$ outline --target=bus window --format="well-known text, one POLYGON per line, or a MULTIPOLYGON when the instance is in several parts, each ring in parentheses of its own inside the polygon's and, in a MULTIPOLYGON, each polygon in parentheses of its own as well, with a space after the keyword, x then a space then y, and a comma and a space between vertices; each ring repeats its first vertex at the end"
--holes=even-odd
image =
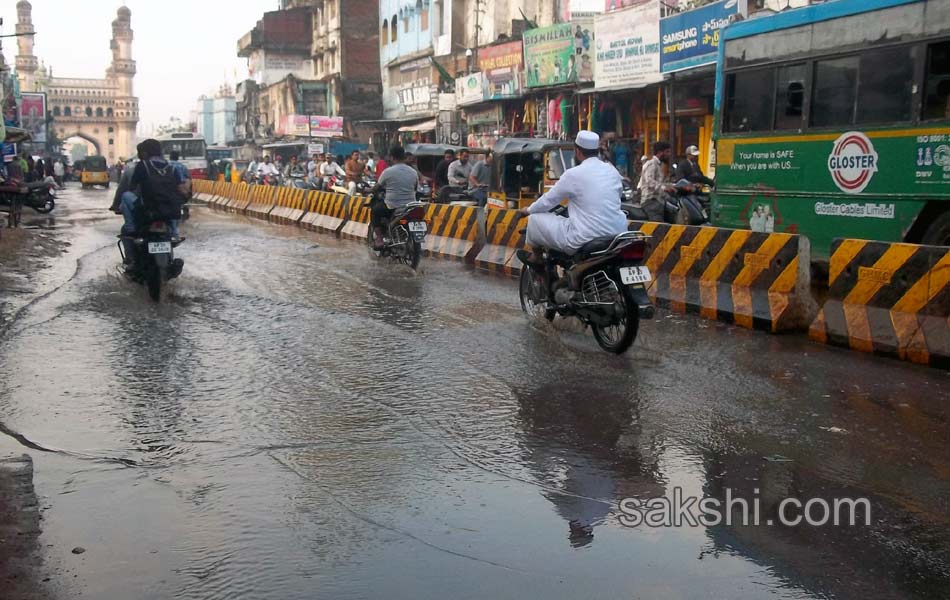
POLYGON ((928 51, 927 68, 925 76, 925 92, 922 119, 945 119, 950 118, 950 40, 929 45, 928 51))
POLYGON ((856 123, 861 124, 902 122, 911 121, 913 88, 915 77, 915 47, 907 46, 866 52, 862 54, 860 60, 860 77, 857 98, 856 123))
POLYGON ((774 91, 774 71, 770 68, 763 68, 731 73, 726 77, 725 96, 726 113, 725 124, 726 131, 735 132, 761 131, 770 129, 771 109, 774 91))
POLYGON ((815 62, 815 74, 810 117, 811 125, 816 127, 850 125, 853 120, 859 58, 855 56, 840 58, 815 62))
POLYGON ((805 95, 806 64, 801 64, 778 67, 777 72, 777 93, 774 128, 778 130, 789 129, 802 129, 803 108, 805 95))

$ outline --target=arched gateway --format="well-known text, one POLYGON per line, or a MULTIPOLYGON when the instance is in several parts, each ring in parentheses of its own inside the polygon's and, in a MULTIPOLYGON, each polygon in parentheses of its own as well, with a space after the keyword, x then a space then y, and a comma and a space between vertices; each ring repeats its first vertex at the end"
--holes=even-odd
POLYGON ((20 0, 16 5, 18 18, 16 33, 21 35, 17 38, 19 55, 15 58, 21 91, 46 92, 48 109, 53 120, 53 128, 60 139, 77 136, 91 142, 110 163, 133 156, 139 112, 137 99, 133 94, 133 80, 137 69, 132 56, 131 11, 125 6, 118 8, 117 17, 112 23, 112 62, 103 79, 53 77, 33 54, 33 40, 32 5, 26 0, 20 0))

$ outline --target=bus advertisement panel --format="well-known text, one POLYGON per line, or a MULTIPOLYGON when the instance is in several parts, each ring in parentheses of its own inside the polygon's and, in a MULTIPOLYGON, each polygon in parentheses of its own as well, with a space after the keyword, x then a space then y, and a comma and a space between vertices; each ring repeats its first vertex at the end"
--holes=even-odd
POLYGON ((716 189, 713 196, 711 220, 718 226, 803 234, 810 239, 812 258, 820 263, 828 259, 833 238, 844 237, 950 246, 950 67, 950 12, 933 11, 938 0, 840 0, 732 25, 723 30, 717 80, 716 189), (814 37, 812 25, 833 20, 835 37, 814 37))

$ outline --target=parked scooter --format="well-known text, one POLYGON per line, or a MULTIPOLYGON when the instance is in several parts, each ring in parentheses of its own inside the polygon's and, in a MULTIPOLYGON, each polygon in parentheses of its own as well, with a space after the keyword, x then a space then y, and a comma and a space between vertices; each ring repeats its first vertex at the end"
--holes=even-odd
MULTIPOLYGON (((675 184, 673 193, 663 192, 664 213, 663 222, 673 224, 696 225, 703 225, 709 223, 709 190, 704 186, 692 183, 686 180, 681 180, 675 184)), ((650 221, 649 217, 640 204, 638 191, 634 191, 629 194, 632 201, 627 201, 626 189, 621 204, 621 210, 626 214, 628 219, 636 221, 650 221)))

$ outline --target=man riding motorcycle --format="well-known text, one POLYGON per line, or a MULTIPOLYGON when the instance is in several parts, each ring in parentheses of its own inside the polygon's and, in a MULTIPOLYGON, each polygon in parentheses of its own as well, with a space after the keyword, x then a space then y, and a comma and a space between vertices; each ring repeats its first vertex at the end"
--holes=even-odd
POLYGON ((537 268, 543 265, 538 249, 542 247, 572 256, 585 244, 597 238, 617 235, 627 230, 627 220, 620 206, 622 181, 616 169, 599 159, 599 136, 591 131, 581 130, 575 138, 575 156, 576 166, 564 172, 554 187, 525 209, 520 210, 521 216, 528 216, 526 244, 534 250, 530 253, 525 248, 517 253, 524 264, 537 268), (564 200, 568 201, 568 218, 548 212, 564 200))
POLYGON ((270 177, 270 182, 272 185, 276 184, 275 179, 279 176, 280 171, 269 155, 264 157, 264 163, 259 165, 257 172, 262 184, 264 177, 270 177))
POLYGON ((306 171, 303 165, 298 162, 298 156, 293 155, 284 170, 283 177, 284 175, 285 182, 289 182, 293 178, 304 178, 306 175, 306 171))
POLYGON ((371 225, 374 235, 374 249, 382 249, 384 245, 382 224, 392 216, 394 210, 416 200, 416 192, 418 184, 418 172, 412 167, 405 164, 406 156, 405 150, 400 146, 393 146, 390 151, 392 163, 381 175, 371 192, 374 196, 381 188, 385 193, 384 202, 376 202, 372 205, 371 214, 371 225))

